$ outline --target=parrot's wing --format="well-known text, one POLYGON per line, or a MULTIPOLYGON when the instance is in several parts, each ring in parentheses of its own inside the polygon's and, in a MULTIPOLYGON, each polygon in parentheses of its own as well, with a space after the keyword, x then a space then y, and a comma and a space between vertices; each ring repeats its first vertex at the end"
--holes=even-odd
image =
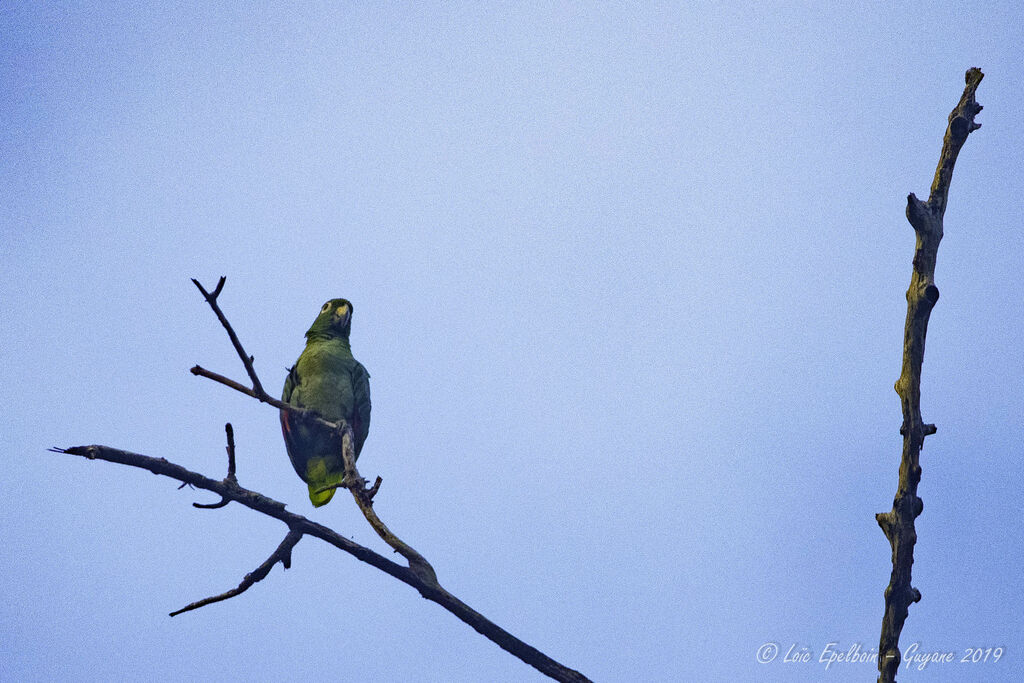
POLYGON ((297 363, 289 369, 285 382, 282 394, 282 401, 286 403, 290 403, 293 392, 295 388, 299 383, 299 379, 297 371, 297 363))
MULTIPOLYGON (((305 479, 304 465, 300 456, 301 448, 299 442, 299 428, 298 419, 290 411, 280 410, 280 421, 287 452, 292 463, 299 476, 305 479)), ((282 401, 290 404, 296 388, 300 382, 296 365, 289 370, 282 394, 282 401)))
POLYGON ((351 377, 354 401, 354 422, 352 426, 356 441, 356 455, 358 455, 368 435, 370 422, 371 406, 369 380, 369 374, 363 365, 356 361, 351 369, 351 377))

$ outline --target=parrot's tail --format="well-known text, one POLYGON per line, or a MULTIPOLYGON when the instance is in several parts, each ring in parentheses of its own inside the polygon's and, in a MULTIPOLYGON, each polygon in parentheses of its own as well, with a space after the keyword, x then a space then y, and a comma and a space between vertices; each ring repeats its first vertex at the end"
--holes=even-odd
POLYGON ((308 471, 308 482, 309 496, 314 507, 319 507, 327 504, 333 497, 337 489, 330 489, 326 491, 319 491, 323 488, 340 484, 344 478, 344 472, 329 472, 321 459, 315 463, 311 462, 308 471))

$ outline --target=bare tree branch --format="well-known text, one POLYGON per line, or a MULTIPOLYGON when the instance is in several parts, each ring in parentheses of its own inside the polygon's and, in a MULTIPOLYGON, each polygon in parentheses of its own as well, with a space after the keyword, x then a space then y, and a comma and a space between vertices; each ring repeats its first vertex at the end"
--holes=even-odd
POLYGON ((345 478, 341 485, 349 489, 364 515, 378 535, 409 562, 408 568, 396 563, 324 526, 286 510, 284 504, 239 486, 235 474, 235 451, 232 427, 227 425, 228 476, 219 482, 165 460, 100 445, 82 446, 50 450, 141 468, 220 495, 222 501, 212 504, 193 504, 205 508, 222 507, 232 501, 284 522, 290 530, 279 547, 253 572, 246 575, 238 587, 221 594, 200 600, 172 613, 172 616, 236 596, 267 576, 278 561, 286 568, 290 567, 291 550, 303 535, 311 535, 327 542, 413 587, 425 598, 440 605, 505 650, 555 680, 579 683, 590 681, 586 676, 561 664, 498 626, 451 594, 440 585, 433 569, 426 559, 387 528, 373 510, 372 503, 381 483, 380 476, 370 488, 356 469, 351 428, 343 422, 339 425, 325 420, 313 411, 297 408, 266 395, 254 369, 252 356, 248 356, 216 301, 226 282, 223 276, 212 293, 207 292, 198 281, 193 280, 225 328, 253 383, 252 389, 230 379, 196 366, 191 369, 192 374, 206 377, 280 409, 292 411, 306 419, 317 422, 342 434, 342 454, 345 465, 345 478))
MULTIPOLYGON (((573 683, 583 683, 591 680, 582 674, 563 665, 501 628, 454 596, 434 581, 426 581, 416 571, 396 563, 324 526, 300 515, 287 511, 284 504, 238 485, 211 479, 167 460, 98 445, 49 449, 54 452, 81 456, 91 460, 100 460, 140 468, 216 494, 285 523, 291 533, 316 537, 354 556, 414 588, 426 599, 437 603, 503 649, 555 680, 573 683)), ((273 554, 254 574, 278 561, 273 554)), ((222 600, 232 596, 225 594, 222 600)))
POLYGON ((270 572, 274 564, 280 561, 285 569, 290 568, 291 562, 291 551, 301 538, 303 533, 290 529, 285 538, 279 546, 266 561, 250 574, 246 574, 242 581, 237 588, 229 590, 221 594, 199 600, 169 614, 171 617, 217 602, 239 595, 255 583, 265 578, 270 572))
POLYGON ((902 402, 903 423, 900 432, 903 436, 903 448, 899 472, 899 483, 891 511, 877 514, 876 519, 891 544, 893 567, 889 584, 885 591, 885 609, 880 639, 878 665, 878 683, 893 683, 900 664, 899 638, 908 613, 909 604, 921 600, 921 593, 911 585, 914 546, 916 542, 915 518, 923 511, 923 501, 916 495, 921 476, 919 458, 925 436, 936 433, 936 426, 923 423, 920 406, 920 386, 926 334, 930 314, 939 297, 939 291, 933 280, 939 242, 943 236, 943 221, 953 169, 959 152, 969 134, 981 126, 973 120, 983 107, 975 101, 976 90, 984 75, 978 68, 970 68, 965 75, 966 86, 959 102, 950 114, 938 165, 928 201, 923 203, 912 192, 908 197, 906 214, 917 235, 911 282, 906 295, 908 306, 905 328, 902 372, 894 387, 902 402))

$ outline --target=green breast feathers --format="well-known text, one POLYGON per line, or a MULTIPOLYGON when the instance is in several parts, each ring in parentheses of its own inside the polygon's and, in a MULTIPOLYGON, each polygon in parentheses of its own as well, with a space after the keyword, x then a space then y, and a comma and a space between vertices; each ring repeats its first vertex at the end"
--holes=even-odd
MULTIPOLYGON (((345 419, 355 435, 354 451, 357 459, 368 434, 371 408, 368 371, 352 356, 349 343, 353 305, 345 299, 332 299, 323 305, 317 318, 306 334, 307 344, 285 381, 282 400, 296 406, 316 411, 326 420, 334 422, 345 419)), ((308 485, 310 500, 318 508, 331 500, 335 490, 318 493, 318 489, 341 483, 344 473, 340 436, 334 431, 298 418, 287 411, 281 411, 280 415, 284 439, 289 457, 296 472, 308 485)))

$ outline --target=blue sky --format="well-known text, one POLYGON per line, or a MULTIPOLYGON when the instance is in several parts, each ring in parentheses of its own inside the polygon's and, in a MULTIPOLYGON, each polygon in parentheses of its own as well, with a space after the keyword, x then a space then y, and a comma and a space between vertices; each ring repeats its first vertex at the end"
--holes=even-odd
POLYGON ((235 585, 281 542, 283 526, 237 506, 206 512, 190 506, 211 497, 137 470, 45 452, 47 447, 100 443, 167 458, 213 477, 224 476, 223 423, 236 426, 240 483, 386 553, 347 498, 314 511, 289 464, 273 410, 187 372, 194 363, 244 379, 227 338, 188 279, 229 278, 221 301, 268 387, 278 388, 322 302, 337 296, 354 301, 353 351, 372 373, 373 420, 359 469, 385 480, 375 506, 388 525, 432 561, 444 586, 505 628, 596 680, 871 680, 873 664, 817 665, 828 642, 876 648, 891 557, 873 514, 890 509, 901 447, 896 393, 914 235, 903 214, 907 192, 927 195, 946 122, 969 66, 983 68, 981 129, 965 145, 954 176, 936 278, 942 296, 931 318, 923 379, 923 416, 940 430, 925 443, 914 582, 924 599, 912 608, 901 642, 929 652, 1003 646, 1002 661, 903 671, 899 680, 1021 680, 1022 398, 1022 256, 1024 16, 1010 3, 785 4, 534 4, 162 3, 5 3, 0 10, 0 269, 6 471, 0 481, 3 584, 0 606, 0 679, 9 680, 355 679, 428 681, 541 680, 541 676, 398 582, 310 538, 296 546, 292 564, 233 600, 170 619, 167 612, 235 585), (813 652, 812 664, 756 663, 755 652, 766 641, 813 652))

